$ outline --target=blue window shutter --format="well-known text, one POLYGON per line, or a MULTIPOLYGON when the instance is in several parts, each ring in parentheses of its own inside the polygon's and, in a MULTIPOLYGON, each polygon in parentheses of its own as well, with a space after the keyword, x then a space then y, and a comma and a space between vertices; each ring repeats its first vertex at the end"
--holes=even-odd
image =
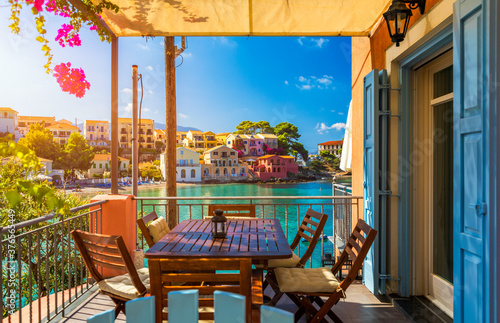
POLYGON ((364 78, 364 151, 363 214, 364 220, 379 233, 365 260, 363 267, 363 282, 373 294, 385 294, 385 280, 381 279, 381 274, 386 278, 386 215, 387 195, 380 194, 381 191, 388 192, 387 171, 388 142, 387 137, 388 120, 387 95, 388 88, 380 86, 387 84, 387 73, 385 69, 379 72, 376 68, 364 78))
POLYGON ((496 117, 488 117, 496 104, 491 102, 494 98, 495 86, 495 70, 496 58, 490 55, 494 52, 497 32, 494 27, 496 23, 495 0, 463 0, 455 2, 453 33, 454 49, 454 103, 453 107, 454 189, 453 193, 454 243, 454 322, 495 322, 496 301, 490 299, 489 288, 497 289, 495 282, 489 279, 497 269, 494 260, 487 256, 489 240, 486 228, 495 223, 495 213, 488 214, 489 178, 490 174, 488 160, 490 146, 487 139, 488 121, 496 117))

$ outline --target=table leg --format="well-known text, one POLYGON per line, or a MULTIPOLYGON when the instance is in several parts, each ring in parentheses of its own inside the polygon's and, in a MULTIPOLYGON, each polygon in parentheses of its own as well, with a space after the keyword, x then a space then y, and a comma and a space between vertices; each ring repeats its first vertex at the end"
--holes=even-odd
POLYGON ((148 262, 149 271, 150 275, 150 292, 152 296, 155 296, 155 323, 162 323, 162 310, 163 312, 162 303, 162 286, 160 272, 160 261, 158 260, 150 259, 148 262))

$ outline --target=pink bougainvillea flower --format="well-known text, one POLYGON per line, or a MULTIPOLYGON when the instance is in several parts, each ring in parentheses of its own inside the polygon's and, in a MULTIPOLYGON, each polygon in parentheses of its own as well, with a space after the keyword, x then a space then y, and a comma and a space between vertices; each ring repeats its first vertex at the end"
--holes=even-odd
POLYGON ((84 97, 86 90, 90 89, 90 84, 86 81, 86 77, 84 71, 80 68, 71 68, 71 63, 68 62, 67 64, 63 63, 55 66, 53 74, 60 86, 63 92, 67 92, 74 95, 79 98, 84 97))
POLYGON ((33 4, 34 8, 39 12, 43 11, 43 7, 45 0, 26 0, 26 3, 29 4, 33 4))
POLYGON ((73 26, 64 23, 58 31, 58 34, 55 39, 63 48, 67 45, 71 47, 76 46, 81 46, 81 41, 78 33, 72 33, 73 29, 74 30, 73 26))
POLYGON ((45 7, 46 11, 51 12, 52 12, 57 15, 64 17, 70 17, 71 13, 72 13, 69 8, 70 7, 64 6, 66 7, 58 8, 56 5, 56 1, 54 0, 48 0, 46 3, 45 7))

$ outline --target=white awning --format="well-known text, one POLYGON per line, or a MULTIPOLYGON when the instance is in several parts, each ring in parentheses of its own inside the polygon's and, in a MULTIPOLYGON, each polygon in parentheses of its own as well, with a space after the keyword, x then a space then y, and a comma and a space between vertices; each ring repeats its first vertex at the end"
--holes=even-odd
POLYGON ((352 108, 352 101, 351 101, 348 112, 347 120, 344 137, 343 141, 342 152, 340 163, 340 169, 347 171, 351 171, 352 165, 352 108))
POLYGON ((146 1, 128 0, 113 0, 120 8, 118 13, 106 10, 101 15, 104 22, 117 37, 138 36, 245 36, 249 35, 258 36, 366 36, 390 4, 391 0, 174 0, 150 0, 146 1))

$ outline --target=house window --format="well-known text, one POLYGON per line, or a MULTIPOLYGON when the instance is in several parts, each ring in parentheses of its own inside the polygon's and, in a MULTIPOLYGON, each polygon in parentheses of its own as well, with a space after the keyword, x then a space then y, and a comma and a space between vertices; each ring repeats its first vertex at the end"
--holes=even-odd
POLYGON ((193 170, 195 169, 191 170, 191 178, 195 178, 195 170, 193 170))
POLYGON ((182 149, 180 152, 180 155, 183 155, 184 153, 184 151, 182 149))
POLYGON ((193 159, 190 159, 190 163, 192 166, 193 163, 193 159))
POLYGON ((259 146, 261 143, 259 140, 258 142, 259 146))
POLYGON ((242 142, 246 145, 247 143, 247 141, 242 142))
POLYGON ((227 143, 228 145, 231 144, 231 141, 228 140, 227 143))
POLYGON ((258 152, 261 152, 261 149, 258 149, 258 152))
POLYGON ((99 166, 100 169, 102 169, 102 163, 100 163, 99 166))
POLYGON ((213 156, 217 156, 218 154, 218 152, 213 152, 213 156))
POLYGON ((183 168, 181 171, 181 178, 185 178, 186 176, 186 172, 183 168))
POLYGON ((96 168, 96 164, 93 164, 93 168, 95 169, 96 168))
POLYGON ((230 155, 234 156, 235 154, 235 152, 230 152, 230 155))

